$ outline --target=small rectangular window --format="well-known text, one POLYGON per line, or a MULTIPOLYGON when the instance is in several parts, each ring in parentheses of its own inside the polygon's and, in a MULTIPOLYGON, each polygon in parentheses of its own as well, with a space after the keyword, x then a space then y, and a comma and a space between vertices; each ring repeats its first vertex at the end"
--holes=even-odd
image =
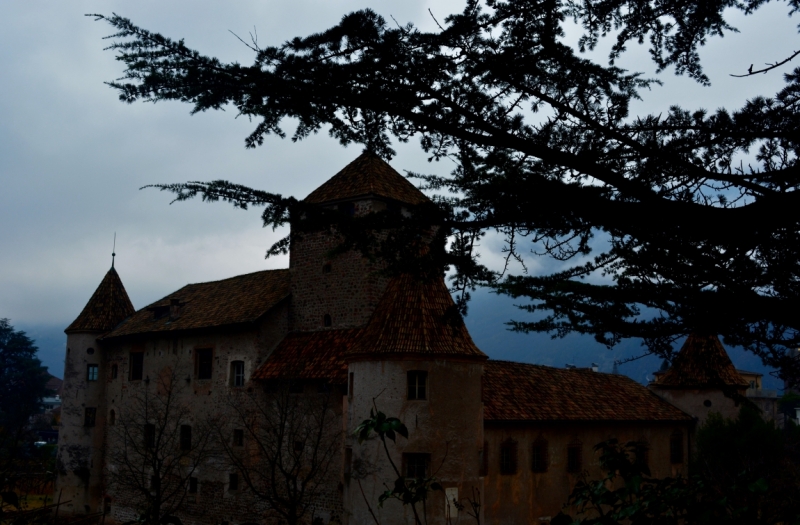
POLYGON ((542 473, 547 472, 549 459, 548 456, 548 443, 544 440, 538 440, 533 444, 532 448, 531 467, 533 472, 542 473))
POLYGON ((213 352, 211 348, 196 349, 196 360, 197 378, 203 380, 212 378, 212 368, 213 352))
POLYGON ((353 452, 352 447, 346 447, 344 457, 344 473, 345 479, 349 481, 351 475, 352 469, 351 471, 352 459, 353 452))
POLYGON ((96 423, 96 408, 92 407, 85 407, 84 427, 95 427, 96 423))
POLYGON ((143 352, 131 352, 130 355, 130 380, 141 380, 143 377, 143 359, 144 355, 143 352))
POLYGON ((117 379, 118 375, 118 366, 117 364, 113 364, 111 368, 111 379, 117 379))
POLYGON ((144 441, 144 446, 147 448, 154 448, 156 440, 155 437, 155 425, 149 423, 144 425, 143 433, 144 441))
POLYGON ((408 400, 423 400, 427 399, 426 393, 427 387, 427 379, 428 373, 425 371, 408 371, 407 375, 408 383, 408 400))
POLYGON ((239 487, 238 473, 230 473, 229 476, 229 485, 228 490, 231 491, 237 491, 239 487))
POLYGON ((242 429, 234 429, 233 434, 233 445, 236 446, 243 446, 243 443, 244 433, 242 429))
POLYGON ((99 365, 95 364, 87 364, 87 381, 97 381, 99 376, 99 365))
POLYGON ((404 471, 407 478, 416 479, 426 479, 428 476, 430 461, 430 454, 424 453, 404 453, 403 458, 405 466, 404 471))
POLYGON ((198 491, 198 479, 195 477, 190 477, 189 480, 188 492, 192 494, 196 494, 198 491))
POLYGON ((244 386, 245 382, 245 369, 243 361, 231 361, 231 382, 232 386, 236 387, 240 387, 244 386))
POLYGON ((180 430, 180 449, 186 451, 191 450, 192 444, 192 427, 188 425, 181 425, 180 430))
POLYGON ((513 475, 517 473, 517 442, 513 440, 509 439, 501 443, 500 454, 500 473, 504 475, 513 475))
POLYGON ((581 472, 582 468, 582 445, 578 444, 572 444, 568 445, 567 452, 567 469, 569 473, 577 473, 581 472))
POLYGON ((683 435, 681 431, 676 431, 671 435, 670 440, 670 462, 673 464, 679 464, 683 463, 683 435))

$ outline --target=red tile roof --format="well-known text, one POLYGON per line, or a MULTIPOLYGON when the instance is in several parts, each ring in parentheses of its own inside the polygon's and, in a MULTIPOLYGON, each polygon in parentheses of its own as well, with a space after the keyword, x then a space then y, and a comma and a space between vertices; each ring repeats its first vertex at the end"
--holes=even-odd
POLYGON ((422 192, 379 157, 373 153, 366 151, 306 197, 305 202, 310 203, 321 203, 367 196, 375 196, 387 198, 414 205, 430 201, 422 192))
POLYGON ((68 327, 64 332, 105 332, 112 329, 120 322, 134 312, 134 308, 130 300, 118 274, 112 266, 80 314, 68 327))
POLYGON ((738 373, 721 343, 716 335, 703 335, 691 334, 673 361, 672 365, 664 374, 660 376, 655 384, 658 387, 676 388, 687 387, 712 387, 748 386, 748 382, 738 373))
POLYGON ((484 405, 484 420, 497 422, 548 421, 690 421, 691 417, 626 376, 594 372, 586 369, 561 369, 543 366, 503 361, 488 360, 484 365, 483 387, 484 405))
POLYGON ((238 276, 218 281, 190 284, 136 312, 104 337, 108 338, 126 336, 137 334, 170 332, 241 324, 254 322, 289 295, 290 291, 289 269, 262 271, 238 276), (174 298, 180 305, 178 318, 171 320, 169 314, 170 304, 174 298))
POLYGON ((461 317, 455 309, 454 303, 442 277, 422 281, 406 274, 392 279, 358 341, 348 351, 348 358, 359 356, 387 356, 393 354, 411 354, 453 356, 461 356, 486 359, 486 355, 474 344, 461 317))
POLYGON ((347 365, 344 358, 345 352, 360 336, 362 328, 338 330, 324 330, 309 332, 294 332, 287 335, 275 350, 253 375, 253 379, 324 379, 336 383, 345 383, 347 378, 347 365))

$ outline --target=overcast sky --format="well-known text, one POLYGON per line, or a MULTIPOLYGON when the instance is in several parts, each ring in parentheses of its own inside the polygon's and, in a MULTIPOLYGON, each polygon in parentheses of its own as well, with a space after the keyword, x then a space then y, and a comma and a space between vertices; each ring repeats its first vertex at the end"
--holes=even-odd
MULTIPOLYGON (((118 78, 123 70, 102 38, 111 33, 110 25, 85 17, 85 13, 121 14, 142 27, 176 38, 184 38, 188 46, 226 61, 252 62, 252 54, 229 31, 245 36, 255 28, 262 46, 327 29, 348 12, 368 6, 400 23, 413 22, 425 30, 433 27, 428 8, 440 19, 461 7, 462 1, 273 0, 202 3, 183 1, 4 1, 0 2, 0 264, 0 318, 8 317, 14 325, 46 325, 64 327, 75 318, 111 264, 112 238, 117 233, 117 268, 135 307, 140 308, 187 283, 213 280, 262 269, 287 267, 287 258, 263 259, 266 248, 285 233, 261 228, 258 209, 244 212, 221 203, 188 202, 169 205, 170 195, 140 188, 145 184, 222 179, 302 198, 361 153, 358 146, 344 148, 323 133, 300 143, 270 137, 260 149, 245 150, 244 139, 254 126, 245 119, 235 119, 235 110, 189 116, 190 105, 174 103, 124 105, 104 82, 118 78)), ((753 95, 772 95, 782 86, 782 71, 736 80, 727 75, 746 71, 747 66, 785 58, 797 45, 797 19, 788 19, 785 3, 765 7, 753 17, 731 19, 743 32, 711 40, 701 53, 713 86, 707 89, 669 72, 661 76, 666 85, 644 94, 645 99, 634 107, 635 113, 666 111, 672 103, 693 108, 737 107, 753 95)), ((415 142, 400 147, 392 165, 397 169, 446 174, 453 168, 447 162, 428 164, 415 142)), ((620 65, 652 76, 655 70, 642 49, 633 49, 620 65)), ((487 241, 484 262, 497 260, 496 246, 487 241)))

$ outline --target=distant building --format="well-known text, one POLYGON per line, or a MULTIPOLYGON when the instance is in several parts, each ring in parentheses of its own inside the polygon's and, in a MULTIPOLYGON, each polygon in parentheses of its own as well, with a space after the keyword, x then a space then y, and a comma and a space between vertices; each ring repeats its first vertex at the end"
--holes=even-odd
MULTIPOLYGON (((126 522, 136 517, 136 497, 108 489, 105 474, 115 468, 106 452, 119 446, 108 433, 134 393, 154 388, 151 382, 176 362, 185 369, 187 389, 181 401, 192 407, 193 418, 223 412, 229 392, 246 390, 265 395, 271 380, 291 380, 297 396, 326 391, 342 399, 335 412, 344 431, 328 492, 313 515, 324 523, 373 524, 372 511, 386 525, 408 523, 408 509, 393 500, 378 508, 378 497, 395 477, 382 451, 372 441, 359 446, 351 433, 377 403, 385 414, 403 419, 411 434, 390 447, 393 460, 409 477, 435 474, 445 490, 433 493, 426 505, 429 524, 468 519, 448 500, 478 497, 484 524, 546 523, 560 510, 579 475, 602 476, 594 445, 612 437, 637 444, 637 452, 657 476, 685 474, 696 403, 670 390, 671 404, 627 377, 582 369, 566 369, 491 360, 475 345, 460 318, 452 316, 453 302, 442 277, 423 283, 406 275, 388 278, 375 263, 353 251, 330 259, 330 251, 339 243, 336 233, 319 231, 293 238, 289 269, 256 272, 219 281, 189 285, 138 311, 134 309, 113 264, 78 318, 68 327, 57 485, 70 513, 105 511, 109 521, 126 522)), ((305 198, 306 202, 360 216, 381 209, 413 214, 413 207, 428 198, 377 156, 366 152, 305 198)), ((234 472, 221 458, 199 472, 181 518, 184 524, 257 522, 262 509, 245 490, 231 489, 234 472)), ((737 375, 729 374, 737 389, 748 387, 737 375)))

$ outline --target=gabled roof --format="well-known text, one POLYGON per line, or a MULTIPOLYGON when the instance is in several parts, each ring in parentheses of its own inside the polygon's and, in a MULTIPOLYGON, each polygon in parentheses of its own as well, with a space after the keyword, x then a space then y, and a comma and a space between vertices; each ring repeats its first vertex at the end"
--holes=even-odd
POLYGON ((289 295, 290 291, 289 269, 262 271, 238 276, 222 280, 188 285, 133 314, 104 338, 109 338, 156 332, 168 332, 245 324, 254 322, 289 295), (170 304, 174 298, 180 306, 178 316, 171 321, 169 313, 170 304))
POLYGON ((263 364, 253 374, 252 379, 324 379, 334 383, 345 383, 347 378, 347 366, 344 356, 348 348, 353 345, 362 332, 361 328, 338 330, 323 330, 307 332, 292 332, 287 335, 263 364))
POLYGON ((348 358, 359 356, 385 356, 403 354, 458 356, 487 359, 486 355, 474 344, 460 315, 456 310, 453 300, 441 277, 421 281, 410 275, 406 274, 391 279, 383 295, 358 341, 348 351, 348 358))
POLYGON ((134 312, 134 308, 118 274, 112 266, 79 315, 66 329, 65 333, 78 332, 106 332, 112 329, 120 322, 134 312))
POLYGON ((691 334, 673 361, 672 365, 658 380, 653 386, 670 388, 693 387, 745 387, 749 384, 736 370, 723 346, 716 335, 705 335, 691 334))
POLYGON ((483 386, 484 410, 484 420, 500 422, 609 421, 691 421, 692 417, 663 400, 643 386, 625 376, 595 372, 585 369, 563 369, 505 361, 488 360, 484 365, 483 386))
POLYGON ((304 201, 313 204, 352 199, 359 197, 374 196, 386 198, 414 205, 430 201, 423 193, 382 159, 373 153, 366 151, 345 167, 330 179, 309 194, 304 201))

